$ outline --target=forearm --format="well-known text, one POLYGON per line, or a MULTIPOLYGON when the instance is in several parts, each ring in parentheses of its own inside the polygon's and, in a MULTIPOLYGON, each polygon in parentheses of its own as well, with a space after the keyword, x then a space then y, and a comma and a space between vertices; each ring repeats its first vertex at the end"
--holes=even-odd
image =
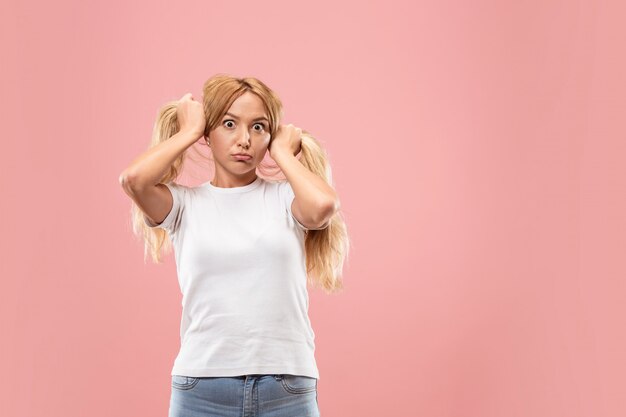
MULTIPOLYGON (((272 156, 288 180, 301 207, 305 208, 308 207, 314 210, 321 210, 330 206, 334 207, 337 197, 335 190, 322 178, 312 172, 301 164, 299 160, 292 154, 288 152, 280 152, 272 156)), ((317 217, 315 213, 311 213, 313 218, 317 217)))
POLYGON ((190 132, 181 131, 156 146, 149 149, 140 155, 124 170, 120 176, 120 181, 123 185, 134 188, 138 188, 156 185, 171 166, 174 161, 190 146, 196 142, 198 136, 190 132))

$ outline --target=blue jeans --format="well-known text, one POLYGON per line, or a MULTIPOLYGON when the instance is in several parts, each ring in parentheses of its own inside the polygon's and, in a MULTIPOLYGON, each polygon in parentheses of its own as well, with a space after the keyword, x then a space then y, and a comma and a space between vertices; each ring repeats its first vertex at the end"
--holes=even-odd
POLYGON ((195 377, 172 375, 172 380, 169 417, 320 417, 317 398, 317 379, 312 377, 286 374, 272 375, 265 375, 255 374, 230 377, 195 377))

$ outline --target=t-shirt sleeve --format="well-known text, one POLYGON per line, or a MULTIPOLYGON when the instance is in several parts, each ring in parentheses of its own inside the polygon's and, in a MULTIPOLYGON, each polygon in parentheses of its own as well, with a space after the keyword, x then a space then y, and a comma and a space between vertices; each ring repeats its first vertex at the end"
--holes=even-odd
POLYGON ((144 220, 146 225, 151 228, 163 228, 171 234, 176 232, 180 227, 185 209, 185 202, 188 191, 188 187, 172 182, 165 184, 172 194, 173 200, 173 204, 170 211, 162 222, 158 224, 152 223, 144 214, 144 220))
POLYGON ((285 181, 280 182, 280 194, 289 216, 293 219, 297 226, 303 230, 322 230, 328 227, 329 223, 326 224, 319 228, 308 228, 301 224, 295 216, 293 215, 291 206, 293 201, 295 197, 295 194, 289 182, 285 180, 285 181))

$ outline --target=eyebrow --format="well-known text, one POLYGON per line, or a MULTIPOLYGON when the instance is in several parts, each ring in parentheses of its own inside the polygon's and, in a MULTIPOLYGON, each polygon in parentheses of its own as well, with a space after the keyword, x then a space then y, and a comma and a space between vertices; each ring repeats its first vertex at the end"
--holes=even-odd
MULTIPOLYGON (((266 120, 269 124, 269 120, 265 117, 261 116, 263 117, 258 117, 252 120, 254 121, 261 120, 266 120)), ((228 115, 236 119, 239 119, 239 117, 231 113, 228 112, 224 114, 227 115, 228 115)))

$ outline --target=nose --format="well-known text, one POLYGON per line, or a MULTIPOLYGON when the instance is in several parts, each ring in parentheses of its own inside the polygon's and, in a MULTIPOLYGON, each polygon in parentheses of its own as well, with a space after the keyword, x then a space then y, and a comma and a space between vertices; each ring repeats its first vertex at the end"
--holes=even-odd
POLYGON ((249 132, 245 129, 244 129, 242 134, 239 135, 237 143, 245 148, 247 148, 249 145, 250 136, 249 132))

